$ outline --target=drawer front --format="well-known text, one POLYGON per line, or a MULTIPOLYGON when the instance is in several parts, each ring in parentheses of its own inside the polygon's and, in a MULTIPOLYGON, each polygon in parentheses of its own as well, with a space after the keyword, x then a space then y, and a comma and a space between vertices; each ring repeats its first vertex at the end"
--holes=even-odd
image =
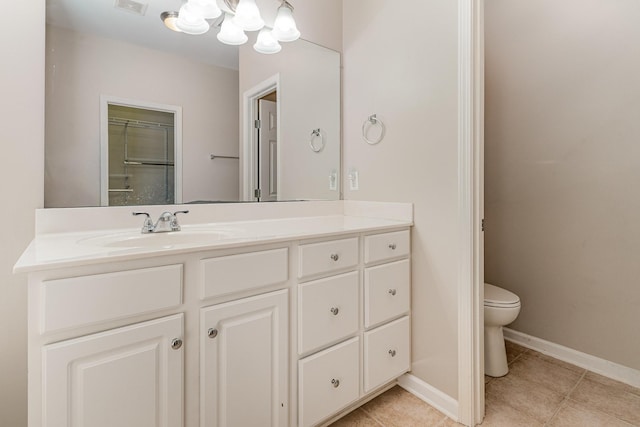
POLYGON ((299 248, 299 262, 298 277, 303 278, 319 274, 357 266, 358 264, 358 238, 349 238, 340 240, 311 244, 301 245, 299 248))
POLYGON ((71 278, 46 281, 42 282, 42 311, 40 332, 43 333, 153 312, 178 306, 182 303, 182 286, 183 268, 181 264, 166 266, 71 278))
POLYGON ((410 260, 403 260, 374 267, 365 268, 364 305, 365 323, 365 327, 368 328, 408 312, 410 308, 410 260))
POLYGON ((364 263, 369 263, 407 256, 410 252, 410 233, 408 229, 403 231, 395 232, 366 236, 364 240, 364 263))
POLYGON ((201 260, 203 272, 203 279, 201 293, 201 299, 234 293, 282 283, 288 281, 288 248, 247 253, 201 260))
POLYGON ((312 426, 347 406, 359 398, 359 374, 360 370, 359 359, 359 338, 354 338, 324 351, 298 361, 299 399, 299 426, 304 427, 312 426))
POLYGON ((368 392, 394 379, 410 370, 410 324, 409 317, 407 316, 368 332, 364 333, 364 390, 368 392))
POLYGON ((341 275, 314 281, 299 285, 298 306, 298 353, 302 354, 339 340, 358 331, 359 321, 359 295, 358 288, 359 277, 357 271, 341 275))

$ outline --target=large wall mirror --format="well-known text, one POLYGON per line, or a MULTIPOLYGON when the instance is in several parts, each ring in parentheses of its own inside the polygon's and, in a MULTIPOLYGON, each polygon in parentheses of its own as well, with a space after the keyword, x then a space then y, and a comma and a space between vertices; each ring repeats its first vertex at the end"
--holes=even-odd
POLYGON ((147 204, 304 200, 334 200, 340 198, 340 53, 303 40, 284 44, 279 54, 265 55, 254 51, 255 34, 249 33, 249 43, 239 47, 226 46, 216 39, 218 28, 213 26, 207 34, 196 36, 173 32, 165 27, 160 18, 161 12, 179 10, 182 0, 116 0, 88 0, 47 0, 46 52, 45 207, 76 207, 147 204), (154 135, 161 135, 161 142, 155 148, 154 135))

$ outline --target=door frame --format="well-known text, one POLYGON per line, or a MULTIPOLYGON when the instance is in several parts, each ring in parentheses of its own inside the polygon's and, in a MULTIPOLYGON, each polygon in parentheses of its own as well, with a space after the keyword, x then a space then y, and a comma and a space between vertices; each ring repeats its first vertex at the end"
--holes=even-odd
POLYGON ((109 183, 109 156, 108 133, 108 105, 115 105, 166 112, 174 114, 174 171, 175 175, 174 186, 175 195, 174 204, 181 204, 183 200, 183 173, 182 162, 183 157, 182 152, 183 148, 182 141, 182 107, 173 105, 155 103, 112 96, 102 94, 100 97, 100 206, 109 206, 109 195, 108 191, 109 183))
POLYGON ((458 195, 460 239, 459 243, 458 306, 458 421, 470 427, 482 422, 484 416, 484 247, 482 222, 484 214, 484 10, 484 0, 458 0, 458 195))
MULTIPOLYGON (((258 182, 257 167, 259 159, 256 153, 258 133, 255 127, 255 122, 258 117, 258 99, 276 90, 276 107, 278 119, 276 128, 278 143, 280 145, 282 136, 281 129, 281 98, 280 75, 281 74, 277 73, 254 86, 243 93, 242 100, 242 140, 239 151, 240 155, 240 166, 239 175, 241 200, 246 201, 256 201, 253 190, 256 188, 258 182)), ((277 175, 277 190, 279 195, 281 183, 280 169, 278 166, 277 175)), ((277 164, 280 165, 281 150, 277 151, 277 164)))

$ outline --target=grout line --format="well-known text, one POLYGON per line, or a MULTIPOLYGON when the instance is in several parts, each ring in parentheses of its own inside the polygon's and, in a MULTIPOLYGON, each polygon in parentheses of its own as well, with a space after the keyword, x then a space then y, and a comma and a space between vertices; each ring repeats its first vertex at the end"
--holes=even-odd
POLYGON ((567 393, 556 409, 553 414, 544 424, 545 427, 549 424, 562 408, 562 407, 566 405, 569 400, 570 395, 572 394, 582 381, 586 375, 587 371, 585 370, 580 377, 576 383, 567 393))

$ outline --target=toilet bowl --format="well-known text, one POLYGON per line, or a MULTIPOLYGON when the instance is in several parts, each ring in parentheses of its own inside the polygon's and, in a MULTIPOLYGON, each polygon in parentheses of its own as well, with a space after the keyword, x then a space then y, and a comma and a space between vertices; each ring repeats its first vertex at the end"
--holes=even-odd
POLYGON ((521 305, 519 297, 511 292, 493 285, 486 283, 484 285, 484 344, 485 374, 492 377, 500 377, 508 374, 508 368, 503 333, 503 326, 510 324, 516 319, 520 311, 521 305))

